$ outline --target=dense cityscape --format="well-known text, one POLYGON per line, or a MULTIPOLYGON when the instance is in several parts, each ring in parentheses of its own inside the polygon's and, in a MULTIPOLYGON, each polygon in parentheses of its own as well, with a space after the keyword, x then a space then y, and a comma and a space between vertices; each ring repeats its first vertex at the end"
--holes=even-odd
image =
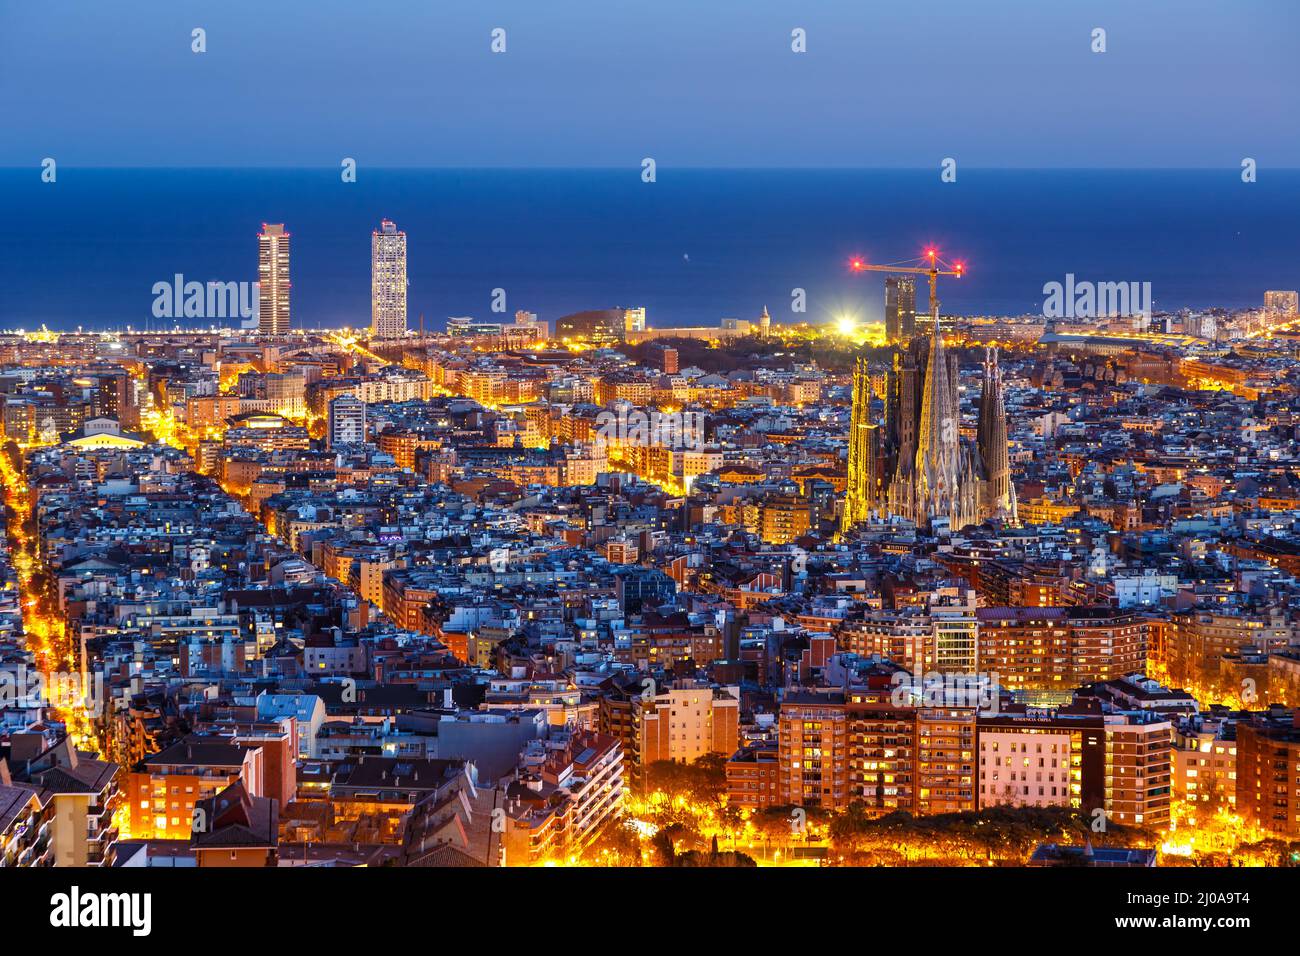
POLYGON ((598 3, 121 2, 0 5, 0 705, 0 905, 15 954, 65 946, 255 944, 303 949, 535 945, 536 931, 622 930, 642 945, 768 947, 790 925, 806 947, 1058 946, 1061 938, 1137 934, 1149 945, 1224 944, 1245 929, 1287 933, 1300 854, 1300 136, 1297 4, 1143 3, 598 3))
POLYGON ((566 316, 453 317, 436 333, 407 318, 406 233, 385 219, 371 236, 372 314, 368 329, 300 329, 292 313, 292 231, 266 223, 257 237, 257 284, 159 282, 151 330, 0 335, 5 523, 0 614, 0 866, 209 867, 1293 866, 1300 861, 1300 318, 1295 290, 1262 290, 1258 310, 1111 308, 1080 318, 943 315, 935 287, 966 272, 929 248, 912 265, 845 264, 846 272, 885 271, 885 325, 727 317, 715 328, 658 328, 643 307, 599 307, 566 316))

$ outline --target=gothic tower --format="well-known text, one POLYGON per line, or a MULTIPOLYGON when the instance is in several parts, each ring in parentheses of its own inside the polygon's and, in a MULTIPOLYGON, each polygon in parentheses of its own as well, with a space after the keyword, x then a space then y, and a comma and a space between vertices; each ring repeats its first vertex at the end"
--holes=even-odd
POLYGON ((860 355, 855 362, 853 378, 846 499, 840 528, 846 531, 868 518, 872 509, 877 506, 879 477, 878 457, 879 453, 878 427, 871 418, 872 389, 867 359, 860 355))
POLYGON ((915 338, 909 347, 896 351, 893 371, 889 374, 884 427, 877 426, 870 416, 871 382, 865 358, 855 360, 847 490, 841 528, 846 531, 869 518, 872 512, 903 517, 924 528, 939 520, 953 531, 994 517, 1016 521, 1016 502, 1010 474, 1006 415, 996 353, 986 354, 976 441, 961 438, 957 355, 946 350, 940 334, 931 334, 928 339, 915 338))
POLYGON ((1011 483, 1006 415, 997 350, 989 348, 986 352, 978 425, 978 446, 986 478, 983 511, 990 516, 999 516, 1015 522, 1017 511, 1015 493, 1011 483))

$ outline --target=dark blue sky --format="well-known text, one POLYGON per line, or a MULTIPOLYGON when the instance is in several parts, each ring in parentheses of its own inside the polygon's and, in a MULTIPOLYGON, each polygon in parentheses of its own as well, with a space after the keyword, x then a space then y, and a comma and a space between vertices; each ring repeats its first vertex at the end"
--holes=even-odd
POLYGON ((1139 2, 789 0, 580 0, 485 2, 442 0, 224 0, 219 4, 189 0, 0 0, 0 166, 35 166, 48 155, 64 166, 334 166, 347 155, 365 166, 636 166, 645 155, 665 166, 937 166, 944 156, 975 167, 1235 167, 1248 155, 1267 168, 1300 165, 1299 3, 1294 0, 1143 0, 1139 2), (488 52, 493 27, 507 29, 507 53, 488 52), (208 53, 190 52, 190 30, 207 29, 208 53), (808 53, 791 53, 790 30, 807 29, 808 53), (1107 29, 1107 53, 1090 52, 1092 28, 1107 29))

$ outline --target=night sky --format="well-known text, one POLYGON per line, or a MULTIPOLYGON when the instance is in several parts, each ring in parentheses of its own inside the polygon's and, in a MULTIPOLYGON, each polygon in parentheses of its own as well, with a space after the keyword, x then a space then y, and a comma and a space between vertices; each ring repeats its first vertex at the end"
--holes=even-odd
POLYGON ((36 166, 48 155, 64 166, 337 166, 344 156, 370 166, 636 166, 648 155, 664 166, 933 166, 947 156, 974 167, 1235 167, 1248 155, 1266 167, 1300 166, 1300 59, 1296 56, 1300 3, 1274 2, 1003 2, 996 5, 960 0, 909 2, 726 0, 448 2, 444 0, 170 2, 61 0, 26 3, 0 1, 0 166, 36 166), (207 53, 191 53, 192 28, 207 30, 207 53), (807 30, 807 53, 791 52, 791 29, 807 30), (490 52, 490 32, 506 29, 506 53, 490 52), (1095 26, 1107 30, 1105 54, 1090 51, 1095 26))

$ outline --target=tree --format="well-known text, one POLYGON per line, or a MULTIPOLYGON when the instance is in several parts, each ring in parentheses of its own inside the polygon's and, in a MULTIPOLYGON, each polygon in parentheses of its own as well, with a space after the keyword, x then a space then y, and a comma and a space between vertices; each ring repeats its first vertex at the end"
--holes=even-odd
POLYGON ((674 865, 676 858, 676 851, 672 837, 665 831, 659 831, 651 840, 652 851, 657 866, 669 867, 674 865))
POLYGON ((674 761, 657 761, 646 766, 644 774, 644 796, 658 791, 673 799, 680 797, 694 804, 719 807, 726 790, 725 759, 722 755, 710 753, 702 756, 690 764, 674 761))
MULTIPOLYGON (((864 804, 856 801, 830 822, 833 853, 847 857, 889 851, 908 863, 918 860, 961 860, 1023 864, 1040 842, 1079 844, 1099 836, 1091 831, 1091 816, 1073 808, 1024 806, 1020 807, 998 806, 975 812, 950 813, 918 818, 903 810, 872 818, 864 804)), ((1111 846, 1150 846, 1154 835, 1144 830, 1112 823, 1106 831, 1105 842, 1111 846)))
POLYGON ((623 816, 610 821, 583 854, 585 860, 597 865, 603 864, 614 866, 642 866, 642 849, 640 840, 636 832, 628 826, 623 816))

